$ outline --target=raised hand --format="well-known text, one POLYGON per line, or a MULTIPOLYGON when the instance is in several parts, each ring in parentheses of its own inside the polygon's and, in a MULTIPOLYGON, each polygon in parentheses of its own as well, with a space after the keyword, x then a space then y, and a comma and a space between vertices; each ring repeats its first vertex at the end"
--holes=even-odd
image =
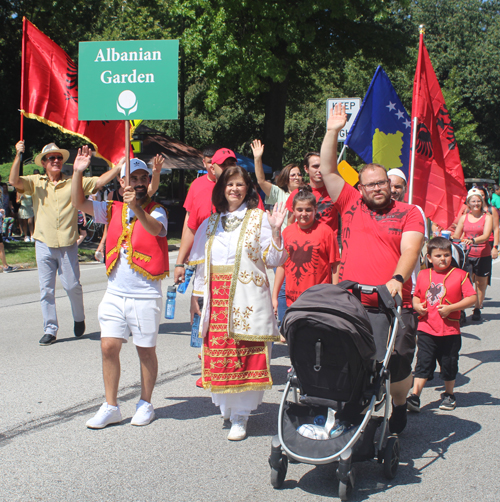
POLYGON ((330 131, 332 130, 338 133, 345 125, 347 121, 347 115, 345 111, 345 105, 341 103, 337 103, 334 108, 330 110, 330 115, 327 122, 327 130, 330 131))
POLYGON ((161 173, 162 166, 163 164, 164 158, 161 154, 157 154, 153 159, 153 173, 161 173))
POLYGON ((273 209, 273 213, 271 215, 269 211, 266 211, 269 223, 273 231, 278 230, 280 231, 283 222, 286 216, 287 211, 285 205, 282 201, 281 203, 276 203, 273 209))
POLYGON ((263 156, 264 150, 264 146, 261 142, 261 141, 256 139, 251 143, 251 147, 253 152, 254 159, 256 158, 260 158, 263 156))
POLYGON ((91 159, 92 155, 92 150, 86 145, 79 149, 76 157, 74 162, 73 169, 79 172, 83 172, 87 169, 90 164, 91 159))

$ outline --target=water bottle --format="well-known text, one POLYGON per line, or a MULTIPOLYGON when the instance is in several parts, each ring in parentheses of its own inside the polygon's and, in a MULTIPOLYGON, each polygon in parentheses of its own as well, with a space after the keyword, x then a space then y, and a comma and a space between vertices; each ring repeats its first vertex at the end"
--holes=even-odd
POLYGON ((180 293, 185 294, 186 291, 188 287, 192 276, 193 276, 194 270, 195 270, 193 266, 187 266, 185 269, 185 275, 184 282, 183 282, 178 286, 177 291, 180 293))
POLYGON ((167 289, 167 298, 165 312, 165 318, 168 319, 174 319, 175 311, 176 293, 176 289, 175 285, 173 286, 169 286, 167 289))
POLYGON ((96 251, 95 256, 96 261, 101 262, 99 263, 104 263, 104 256, 102 252, 98 251, 96 251))
POLYGON ((190 346, 198 348, 202 346, 202 341, 204 340, 198 336, 199 332, 200 317, 197 313, 194 316, 192 327, 190 343, 190 346))

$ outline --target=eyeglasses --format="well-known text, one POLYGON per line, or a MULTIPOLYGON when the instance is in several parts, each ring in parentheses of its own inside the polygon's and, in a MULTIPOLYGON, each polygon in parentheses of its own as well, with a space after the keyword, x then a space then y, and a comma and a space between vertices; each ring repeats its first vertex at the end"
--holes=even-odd
POLYGON ((301 174, 290 174, 289 177, 292 178, 300 177, 300 178, 304 176, 301 174))
POLYGON ((63 159, 63 157, 61 156, 50 156, 46 158, 48 159, 46 160, 53 161, 59 160, 62 161, 63 159))
POLYGON ((372 191, 376 189, 378 186, 378 188, 382 188, 386 187, 389 182, 389 180, 387 179, 375 183, 365 184, 367 185, 360 184, 361 187, 365 188, 366 191, 372 191))

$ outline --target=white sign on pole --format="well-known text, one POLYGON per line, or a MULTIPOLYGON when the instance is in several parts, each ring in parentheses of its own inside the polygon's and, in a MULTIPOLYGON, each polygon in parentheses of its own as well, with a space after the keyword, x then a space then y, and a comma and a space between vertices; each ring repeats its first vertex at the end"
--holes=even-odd
POLYGON ((347 118, 347 122, 344 128, 339 132, 338 139, 339 142, 344 142, 353 123, 360 109, 361 105, 361 98, 339 98, 341 99, 328 98, 326 105, 326 116, 327 122, 330 115, 330 110, 333 109, 336 104, 341 103, 345 105, 346 109, 347 118))

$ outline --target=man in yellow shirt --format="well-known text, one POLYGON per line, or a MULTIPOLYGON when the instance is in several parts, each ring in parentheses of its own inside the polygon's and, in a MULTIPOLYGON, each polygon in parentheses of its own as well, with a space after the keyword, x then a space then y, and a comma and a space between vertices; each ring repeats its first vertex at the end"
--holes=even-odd
MULTIPOLYGON (((58 148, 55 143, 47 144, 35 159, 36 164, 45 169, 45 174, 19 176, 20 156, 24 149, 24 140, 16 143, 16 156, 12 166, 9 181, 19 193, 24 193, 32 196, 36 224, 34 235, 40 287, 42 313, 44 321, 44 334, 39 343, 44 346, 50 345, 56 341, 58 329, 58 323, 55 302, 55 291, 56 273, 58 273, 62 284, 70 300, 74 322, 74 333, 77 338, 81 337, 85 332, 83 292, 80 282, 80 274, 76 241, 78 237, 78 213, 71 203, 71 185, 72 177, 62 174, 63 165, 69 157, 69 151, 58 148)), ((85 195, 97 192, 118 174, 120 168, 115 168, 99 177, 84 177, 84 187, 85 195)), ((74 165, 75 166, 84 161, 79 150, 74 165)))

